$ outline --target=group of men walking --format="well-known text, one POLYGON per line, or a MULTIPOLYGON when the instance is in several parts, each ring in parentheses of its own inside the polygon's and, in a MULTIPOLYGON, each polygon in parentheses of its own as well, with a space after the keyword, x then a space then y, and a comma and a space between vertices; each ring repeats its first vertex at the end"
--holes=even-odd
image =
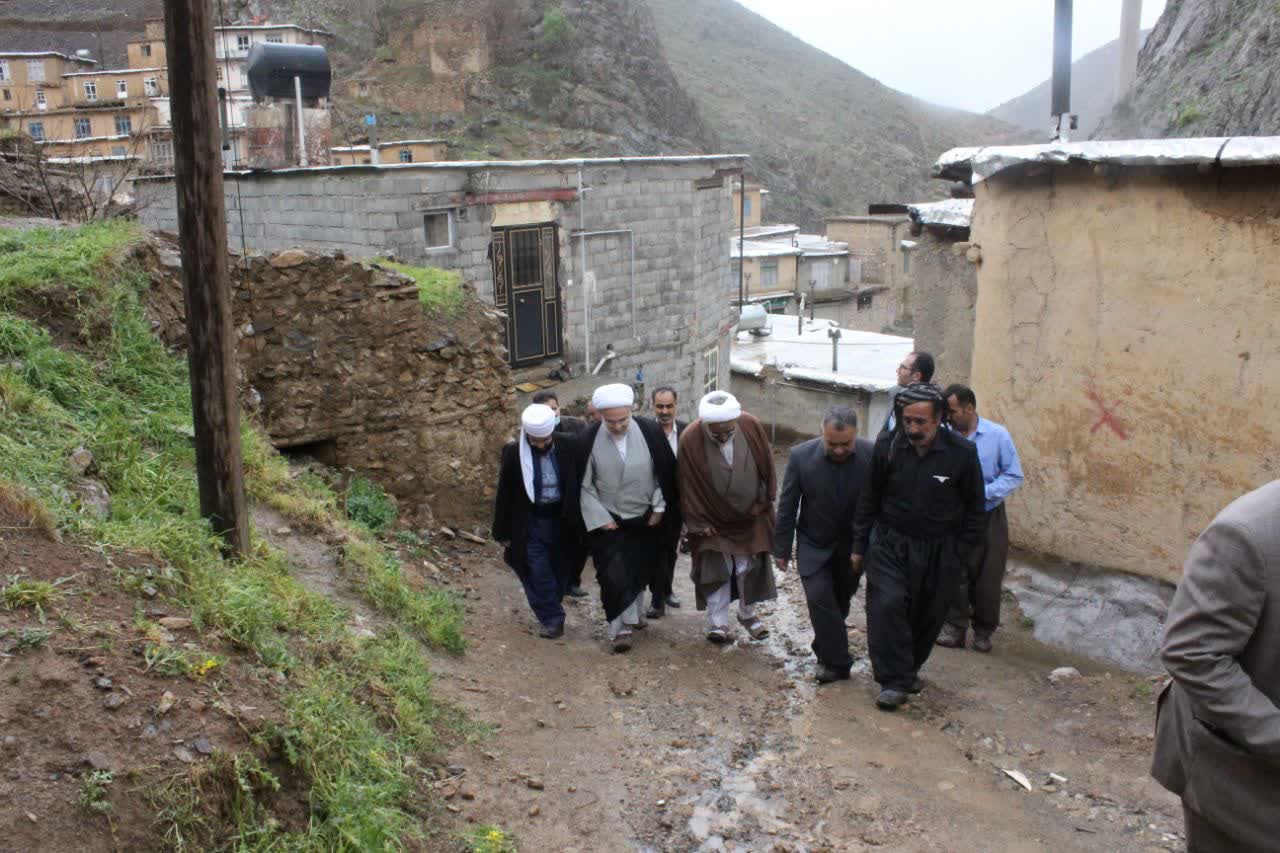
POLYGON ((673 592, 674 566, 682 543, 690 554, 697 609, 707 612, 706 638, 715 644, 731 641, 733 617, 753 640, 769 634, 754 605, 776 597, 774 567, 785 572, 794 561, 806 595, 820 684, 848 678, 853 664, 846 626, 852 598, 865 574, 868 644, 881 709, 894 709, 924 687, 918 675, 934 644, 963 647, 972 623, 974 650, 988 652, 998 620, 1008 537, 1003 501, 1023 479, 1017 454, 1006 429, 978 416, 975 394, 962 384, 943 390, 932 384, 933 358, 924 352, 910 354, 900 366, 890 414, 875 441, 859 437, 857 415, 851 408, 833 407, 823 419, 821 435, 792 448, 779 496, 771 443, 762 424, 725 391, 705 394, 690 425, 676 419, 677 394, 666 386, 651 395, 654 420, 636 415, 632 387, 614 383, 594 391, 586 422, 560 418, 554 394, 543 391, 523 413, 521 435, 504 449, 495 506, 494 537, 505 545, 507 561, 521 579, 544 638, 560 637, 564 630, 563 595, 583 595, 579 577, 588 552, 594 563, 612 651, 628 651, 637 632, 681 603, 673 592))
POLYGON ((611 650, 625 653, 637 632, 681 603, 673 591, 675 565, 682 541, 691 552, 697 608, 708 612, 707 639, 720 644, 731 640, 730 611, 737 600, 739 623, 756 640, 768 634, 752 606, 775 595, 771 558, 776 482, 771 449, 763 427, 726 392, 712 392, 699 401, 699 418, 691 425, 676 420, 677 393, 667 386, 654 391, 651 401, 657 419, 636 416, 632 387, 613 383, 595 390, 586 423, 569 424, 558 415, 558 401, 546 393, 523 411, 520 437, 504 448, 495 503, 493 537, 506 546, 506 560, 520 578, 543 637, 558 638, 564 630, 563 596, 581 594, 579 575, 588 552, 595 566, 611 650))

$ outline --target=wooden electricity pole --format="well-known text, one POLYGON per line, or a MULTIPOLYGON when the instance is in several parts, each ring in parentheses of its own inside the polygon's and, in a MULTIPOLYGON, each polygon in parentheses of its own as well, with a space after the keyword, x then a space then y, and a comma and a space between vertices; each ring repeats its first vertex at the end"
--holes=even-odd
POLYGON ((215 62, 215 36, 211 4, 205 0, 164 0, 164 10, 174 154, 174 167, 184 300, 189 343, 188 356, 194 423, 197 474, 201 511, 235 556, 249 553, 249 529, 243 476, 233 328, 229 291, 228 254, 215 62))

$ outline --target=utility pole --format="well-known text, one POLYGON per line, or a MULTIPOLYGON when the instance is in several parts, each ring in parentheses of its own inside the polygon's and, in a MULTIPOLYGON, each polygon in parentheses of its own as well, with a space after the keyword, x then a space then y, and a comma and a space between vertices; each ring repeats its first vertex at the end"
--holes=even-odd
POLYGON ((1051 93, 1051 115, 1054 120, 1054 141, 1069 141, 1070 131, 1075 129, 1077 117, 1070 115, 1070 106, 1072 66, 1073 0, 1055 0, 1054 9, 1053 55, 1051 93))
POLYGON ((1117 73, 1115 99, 1118 101, 1126 95, 1136 79, 1136 74, 1141 20, 1142 0, 1123 0, 1119 41, 1120 55, 1117 73))
POLYGON ((237 394, 235 348, 229 290, 228 253, 214 50, 214 28, 211 5, 203 0, 164 0, 164 12, 173 133, 174 168, 184 300, 189 345, 188 350, 200 509, 232 555, 249 555, 249 530, 240 441, 240 408, 237 394))
POLYGON ((739 213, 739 307, 740 313, 745 304, 745 223, 746 197, 745 166, 740 171, 739 178, 740 182, 739 213))

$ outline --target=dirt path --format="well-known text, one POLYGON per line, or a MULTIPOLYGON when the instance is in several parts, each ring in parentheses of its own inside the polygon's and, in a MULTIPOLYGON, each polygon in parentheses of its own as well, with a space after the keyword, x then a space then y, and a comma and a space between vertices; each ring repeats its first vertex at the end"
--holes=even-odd
MULTIPOLYGON (((1153 698, 1151 681, 1104 670, 1040 646, 1017 626, 1001 632, 994 655, 939 649, 924 670, 931 687, 900 714, 877 712, 866 667, 861 594, 855 600, 850 632, 862 663, 851 681, 819 688, 812 683, 809 628, 796 575, 780 575, 781 598, 768 609, 772 639, 714 648, 703 639, 703 617, 688 606, 650 625, 627 656, 605 651, 601 611, 594 598, 572 604, 566 636, 557 642, 537 639, 519 584, 491 547, 473 547, 456 556, 465 570, 471 649, 463 659, 433 659, 441 691, 499 729, 494 737, 455 751, 451 762, 465 768, 448 803, 461 822, 496 823, 518 835, 523 850, 860 850, 1181 850, 1178 803, 1147 777, 1153 698), (1059 665, 1074 665, 1086 674, 1079 680, 1054 686, 1046 676, 1059 665), (1021 770, 1034 786, 1028 793, 1002 771, 1021 770)), ((694 600, 685 565, 677 570, 677 591, 687 603, 694 600)))

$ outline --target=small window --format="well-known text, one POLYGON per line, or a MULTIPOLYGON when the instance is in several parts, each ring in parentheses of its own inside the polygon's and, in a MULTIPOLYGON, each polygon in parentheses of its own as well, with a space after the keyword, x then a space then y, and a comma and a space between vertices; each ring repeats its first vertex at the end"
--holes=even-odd
POLYGON ((144 57, 152 57, 152 46, 149 42, 145 44, 141 45, 141 55, 144 57))
POLYGON ((83 85, 86 100, 91 102, 97 100, 97 94, 96 81, 88 80, 90 81, 84 81, 83 85))
POLYGON ((122 157, 126 156, 126 148, 123 146, 113 146, 111 149, 111 155, 117 157, 122 157))
POLYGON ((3 89, 3 101, 11 101, 12 97, 11 90, 9 89, 3 89))
POLYGON ((74 125, 74 134, 76 139, 83 139, 92 136, 91 118, 76 118, 74 125))
POLYGON ((144 79, 144 92, 147 97, 154 97, 158 96, 158 86, 156 77, 149 77, 144 79))
POLYGON ((120 99, 124 99, 128 97, 128 86, 126 80, 116 80, 117 90, 117 97, 120 99))
POLYGON ((426 213, 424 217, 424 226, 427 250, 446 250, 454 247, 455 227, 453 211, 436 211, 426 213))
POLYGON ((236 36, 237 49, 241 51, 247 51, 251 45, 251 37, 247 34, 241 34, 236 36))
POLYGON ((6 81, 11 80, 8 60, 0 59, 0 81, 6 81))
POLYGON ((399 162, 404 163, 413 163, 413 155, 411 150, 407 148, 399 150, 399 162))
POLYGON ((761 262, 761 276, 760 283, 762 288, 769 289, 776 289, 778 286, 778 263, 775 259, 761 262))
POLYGON ((719 348, 714 348, 704 353, 704 374, 703 395, 718 390, 719 348))
POLYGON ((750 197, 746 196, 743 202, 743 213, 745 217, 750 217, 752 214, 752 201, 750 197))
POLYGON ((283 36, 279 35, 269 35, 264 38, 267 43, 278 44, 283 43, 283 36))
POLYGON ((28 122, 28 134, 33 141, 43 141, 45 138, 44 130, 42 122, 28 122))
POLYGON ((28 60, 28 82, 43 82, 46 80, 45 75, 45 65, 43 60, 28 60))
POLYGON ((132 133, 131 116, 115 116, 115 129, 117 135, 128 135, 132 133))
POLYGON ((224 68, 220 63, 217 67, 217 80, 221 82, 224 78, 224 68))
POLYGON ((35 100, 38 108, 44 107, 47 103, 46 95, 44 89, 37 89, 35 92, 35 100))
POLYGON ((870 309, 873 303, 873 294, 869 292, 862 292, 857 295, 857 310, 862 311, 870 309))
POLYGON ((910 259, 911 251, 902 251, 903 263, 903 274, 910 274, 910 259))
POLYGON ((172 142, 168 140, 158 140, 153 142, 151 147, 152 155, 152 159, 157 162, 166 164, 172 162, 173 156, 172 142))

